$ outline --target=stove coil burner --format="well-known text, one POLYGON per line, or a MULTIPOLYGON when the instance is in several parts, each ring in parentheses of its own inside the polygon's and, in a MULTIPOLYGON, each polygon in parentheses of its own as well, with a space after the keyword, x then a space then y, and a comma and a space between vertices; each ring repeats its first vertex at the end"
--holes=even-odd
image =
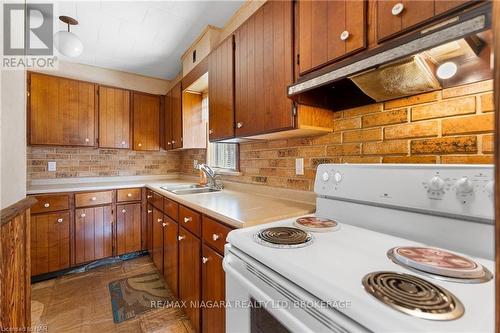
POLYGON ((365 290, 380 301, 399 311, 412 316, 430 320, 452 320, 461 317, 464 313, 464 308, 461 302, 452 294, 447 290, 418 277, 412 275, 393 272, 380 271, 371 273, 365 276, 362 281, 365 290))
POLYGON ((303 247, 311 244, 312 240, 312 236, 308 233, 300 229, 292 227, 273 227, 271 228, 267 228, 260 231, 255 235, 255 240, 260 243, 267 246, 271 247, 280 248, 292 248, 303 247))

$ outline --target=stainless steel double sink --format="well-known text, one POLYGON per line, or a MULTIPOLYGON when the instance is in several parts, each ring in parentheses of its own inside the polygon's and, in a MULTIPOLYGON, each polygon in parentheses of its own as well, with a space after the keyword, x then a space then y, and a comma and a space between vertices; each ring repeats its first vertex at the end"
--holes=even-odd
POLYGON ((220 189, 216 189, 208 187, 209 186, 204 186, 197 184, 181 184, 177 185, 163 186, 159 187, 169 192, 179 195, 195 194, 206 193, 222 191, 220 189))

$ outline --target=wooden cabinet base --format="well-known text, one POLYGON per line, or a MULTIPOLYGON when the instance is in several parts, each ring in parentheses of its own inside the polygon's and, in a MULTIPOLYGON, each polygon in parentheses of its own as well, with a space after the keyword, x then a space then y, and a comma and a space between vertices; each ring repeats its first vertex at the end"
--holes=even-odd
MULTIPOLYGON (((202 261, 202 300, 207 304, 211 303, 221 305, 225 300, 225 274, 222 265, 223 257, 207 246, 203 244, 202 261)), ((203 308, 202 313, 202 329, 203 333, 225 333, 225 308, 220 306, 211 308, 207 307, 203 308)))

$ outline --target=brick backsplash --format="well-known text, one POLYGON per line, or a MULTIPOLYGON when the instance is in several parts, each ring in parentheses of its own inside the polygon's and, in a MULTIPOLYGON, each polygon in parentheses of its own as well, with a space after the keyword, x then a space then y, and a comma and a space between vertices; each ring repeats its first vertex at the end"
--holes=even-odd
MULTIPOLYGON (((334 119, 333 132, 327 135, 281 140, 252 142, 240 144, 240 164, 241 176, 224 176, 228 180, 305 190, 312 190, 317 164, 327 163, 493 163, 494 118, 493 89, 492 80, 476 83, 442 90, 338 112, 331 112, 334 119), (304 157, 305 175, 295 176, 295 161, 297 157, 304 157)), ((182 151, 181 167, 182 173, 197 174, 193 167, 193 160, 204 161, 206 154, 204 149, 182 151)))
POLYGON ((181 161, 182 156, 180 152, 168 152, 164 151, 152 152, 147 152, 117 149, 110 149, 51 147, 27 146, 27 179, 28 183, 35 179, 58 178, 84 177, 146 175, 163 175, 171 173, 176 173, 180 171, 181 161), (57 162, 57 172, 51 172, 47 171, 47 162, 52 161, 57 162))

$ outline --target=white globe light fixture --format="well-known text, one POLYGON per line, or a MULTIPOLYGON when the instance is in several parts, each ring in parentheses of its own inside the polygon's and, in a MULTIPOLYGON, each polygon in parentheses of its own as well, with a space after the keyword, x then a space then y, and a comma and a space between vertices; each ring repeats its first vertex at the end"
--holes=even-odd
POLYGON ((75 34, 70 31, 70 25, 77 25, 78 21, 70 17, 66 16, 61 16, 58 18, 69 26, 67 31, 62 30, 57 32, 54 36, 55 46, 60 53, 68 57, 77 57, 82 53, 83 49, 83 44, 79 38, 75 34))
POLYGON ((452 62, 446 62, 438 66, 436 73, 439 79, 449 79, 454 76, 457 72, 458 68, 456 64, 452 62))

